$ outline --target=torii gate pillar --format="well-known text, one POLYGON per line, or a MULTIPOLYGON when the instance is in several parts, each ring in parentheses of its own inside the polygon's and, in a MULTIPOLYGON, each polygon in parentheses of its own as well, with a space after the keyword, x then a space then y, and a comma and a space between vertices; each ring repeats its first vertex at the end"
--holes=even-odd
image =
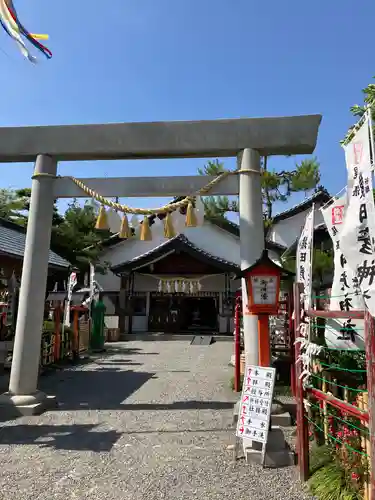
POLYGON ((0 397, 0 404, 5 404, 13 414, 29 414, 38 413, 44 409, 48 403, 54 403, 54 398, 47 398, 45 394, 37 391, 37 386, 41 348, 45 294, 47 281, 49 253, 54 202, 54 186, 57 170, 57 163, 55 159, 46 155, 39 155, 36 160, 32 184, 31 196, 22 273, 14 348, 9 387, 9 391, 0 397))
MULTIPOLYGON (((238 157, 239 169, 244 171, 240 174, 239 185, 239 207, 240 229, 240 248, 241 270, 246 269, 255 263, 261 256, 265 246, 264 239, 264 228, 262 212, 261 178, 260 175, 260 156, 259 152, 252 149, 245 149, 238 157)), ((242 278, 242 300, 244 339, 245 357, 246 364, 258 365, 259 358, 258 325, 258 316, 246 314, 248 301, 246 284, 244 278, 242 278)))

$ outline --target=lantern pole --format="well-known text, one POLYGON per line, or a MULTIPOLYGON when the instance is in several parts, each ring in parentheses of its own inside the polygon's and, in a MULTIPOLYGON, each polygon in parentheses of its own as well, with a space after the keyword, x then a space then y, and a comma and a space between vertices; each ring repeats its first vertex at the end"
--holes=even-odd
POLYGON ((270 346, 269 323, 269 314, 259 314, 258 317, 259 342, 259 366, 267 367, 271 367, 271 351, 270 346))
MULTIPOLYGON (((253 265, 261 256, 264 249, 264 233, 262 209, 260 166, 260 157, 259 152, 252 149, 245 149, 238 156, 238 165, 241 172, 239 175, 239 206, 240 228, 240 245, 241 269, 244 270, 253 265)), ((242 277, 242 299, 245 361, 247 365, 257 365, 259 360, 258 329, 258 316, 249 313, 247 308, 248 302, 246 280, 242 277)))

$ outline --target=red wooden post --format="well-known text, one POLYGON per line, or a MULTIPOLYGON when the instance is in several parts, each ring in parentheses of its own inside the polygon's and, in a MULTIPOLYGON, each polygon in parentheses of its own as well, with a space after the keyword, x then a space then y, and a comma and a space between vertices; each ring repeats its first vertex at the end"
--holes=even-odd
POLYGON ((54 355, 54 360, 55 362, 59 361, 60 357, 61 343, 61 307, 60 302, 58 305, 54 307, 54 330, 55 334, 54 355))
POLYGON ((295 345, 294 347, 295 339, 295 335, 293 315, 294 306, 293 302, 293 286, 290 286, 288 293, 288 317, 289 339, 289 343, 291 359, 290 375, 291 381, 291 388, 293 396, 296 397, 296 381, 295 362, 296 358, 295 357, 295 345))
MULTIPOLYGON (((297 448, 300 479, 303 481, 307 481, 309 477, 309 445, 308 426, 307 421, 304 417, 304 406, 303 402, 304 398, 304 390, 300 376, 302 372, 302 364, 299 362, 296 366, 295 370, 296 374, 296 392, 297 414, 297 448)), ((300 336, 300 316, 301 318, 300 297, 301 290, 299 282, 294 285, 294 291, 293 295, 294 301, 294 330, 296 337, 300 336)), ((295 359, 297 360, 300 354, 300 342, 295 345, 295 359)))
POLYGON ((270 346, 269 323, 269 314, 258 314, 258 334, 259 356, 259 366, 267 367, 271 366, 271 351, 270 346))
POLYGON ((368 398, 369 427, 370 443, 370 448, 369 467, 370 471, 369 478, 369 500, 375 500, 375 336, 374 319, 367 310, 365 316, 365 338, 366 354, 367 376, 368 398))
POLYGON ((235 308, 235 367, 234 388, 235 392, 241 392, 240 381, 240 322, 241 318, 240 316, 241 310, 241 306, 240 301, 237 297, 235 308))

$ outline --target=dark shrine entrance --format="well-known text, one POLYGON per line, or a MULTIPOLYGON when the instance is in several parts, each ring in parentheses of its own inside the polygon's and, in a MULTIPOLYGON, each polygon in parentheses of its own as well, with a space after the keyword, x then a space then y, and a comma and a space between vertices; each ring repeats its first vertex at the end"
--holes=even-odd
POLYGON ((156 293, 151 295, 150 300, 149 323, 149 331, 161 331, 171 333, 192 333, 199 332, 216 333, 218 330, 218 317, 219 293, 203 293, 198 296, 193 296, 174 294, 162 294, 156 293))
MULTIPOLYGON (((183 235, 179 235, 166 243, 158 246, 154 249, 132 260, 118 265, 115 271, 121 274, 127 274, 126 282, 123 286, 125 295, 129 297, 132 305, 132 298, 141 293, 148 295, 147 306, 145 301, 144 315, 147 319, 142 325, 143 331, 163 333, 214 334, 221 331, 223 323, 222 318, 227 317, 223 311, 230 295, 231 286, 230 276, 239 272, 239 268, 233 263, 226 261, 200 249, 183 235)), ((133 331, 134 310, 132 306, 127 309, 129 320, 129 334, 133 331)))

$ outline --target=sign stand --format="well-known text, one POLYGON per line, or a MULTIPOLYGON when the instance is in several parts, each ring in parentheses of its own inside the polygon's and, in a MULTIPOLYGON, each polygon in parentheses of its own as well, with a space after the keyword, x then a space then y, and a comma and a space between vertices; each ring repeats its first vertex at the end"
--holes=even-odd
POLYGON ((245 370, 243 385, 236 432, 235 459, 238 455, 239 438, 248 438, 254 441, 262 444, 261 463, 264 468, 265 465, 266 451, 269 431, 271 426, 271 416, 272 404, 275 381, 276 369, 272 367, 264 367, 248 365, 245 370))

